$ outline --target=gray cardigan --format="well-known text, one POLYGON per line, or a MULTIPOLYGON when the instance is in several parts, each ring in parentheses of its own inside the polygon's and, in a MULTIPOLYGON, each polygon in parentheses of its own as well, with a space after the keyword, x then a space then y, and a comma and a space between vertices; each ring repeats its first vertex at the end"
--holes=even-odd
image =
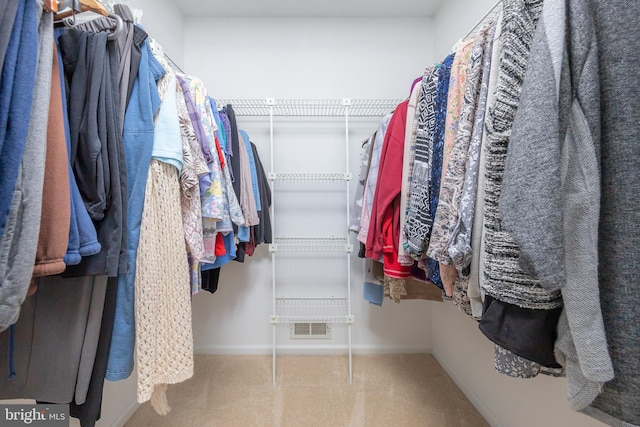
POLYGON ((637 36, 640 25, 640 2, 579 0, 546 0, 533 44, 522 96, 508 150, 500 206, 504 227, 513 235, 521 250, 521 257, 547 290, 561 289, 565 307, 558 329, 557 355, 567 368, 570 402, 573 407, 612 425, 640 425, 640 362, 640 341, 638 337, 640 290, 636 280, 640 272, 640 211, 638 203, 640 156, 640 41, 637 36))

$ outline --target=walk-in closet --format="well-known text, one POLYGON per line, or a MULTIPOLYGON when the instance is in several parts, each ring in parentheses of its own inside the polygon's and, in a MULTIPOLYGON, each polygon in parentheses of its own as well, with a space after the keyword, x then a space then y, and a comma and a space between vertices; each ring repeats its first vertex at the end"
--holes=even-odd
POLYGON ((635 282, 640 269, 640 44, 640 3, 635 0, 355 0, 311 2, 288 0, 0 0, 0 426, 34 425, 101 427, 281 426, 342 427, 428 426, 559 427, 640 426, 640 288, 635 282))

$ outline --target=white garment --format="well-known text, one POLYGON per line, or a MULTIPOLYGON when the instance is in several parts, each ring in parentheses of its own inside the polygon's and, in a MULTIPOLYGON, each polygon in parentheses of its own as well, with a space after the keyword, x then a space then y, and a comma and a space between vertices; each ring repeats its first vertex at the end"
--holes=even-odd
POLYGON ((151 399, 153 407, 161 414, 169 411, 164 394, 167 384, 179 383, 193 376, 193 347, 190 278, 180 204, 180 189, 177 169, 173 166, 154 159, 151 163, 147 182, 137 257, 137 265, 135 282, 136 359, 137 373, 137 400, 141 403, 151 399))

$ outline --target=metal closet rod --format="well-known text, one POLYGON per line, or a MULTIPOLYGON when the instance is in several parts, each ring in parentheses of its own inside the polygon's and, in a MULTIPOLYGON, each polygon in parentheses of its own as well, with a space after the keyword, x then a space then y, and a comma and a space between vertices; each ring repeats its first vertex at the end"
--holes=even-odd
POLYGON ((181 67, 177 65, 173 59, 168 55, 165 52, 164 55, 165 58, 170 64, 174 69, 182 74, 186 74, 182 69, 181 67))
POLYGON ((482 25, 486 22, 487 18, 492 17, 495 12, 498 12, 502 5, 503 0, 498 0, 478 22, 474 25, 462 39, 462 40, 466 40, 470 36, 474 34, 480 29, 482 25))

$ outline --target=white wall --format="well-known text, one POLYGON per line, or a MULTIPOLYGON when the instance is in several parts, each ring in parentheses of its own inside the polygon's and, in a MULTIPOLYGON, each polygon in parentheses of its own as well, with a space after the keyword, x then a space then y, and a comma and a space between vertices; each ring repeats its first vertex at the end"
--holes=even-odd
POLYGON ((214 95, 221 98, 263 98, 267 97, 286 98, 407 98, 412 80, 421 75, 426 64, 432 60, 433 38, 430 19, 343 19, 321 18, 232 18, 216 19, 187 17, 185 24, 185 65, 188 72, 200 76, 214 95))
MULTIPOLYGON (((421 75, 426 65, 433 61, 431 21, 424 19, 333 19, 327 18, 219 19, 187 18, 185 24, 185 67, 187 72, 203 79, 211 96, 219 98, 407 98, 413 78, 421 75)), ((254 257, 241 264, 233 262, 222 268, 220 288, 216 294, 200 293, 194 299, 194 339, 197 352, 264 352, 270 349, 272 338, 268 317, 271 313, 271 261, 266 246, 261 246, 254 257)), ((356 322, 353 328, 353 346, 360 351, 429 351, 431 339, 430 315, 427 303, 422 301, 385 302, 382 308, 371 306, 362 299, 362 262, 354 256, 351 265, 353 284, 352 298, 356 322)), ((319 171, 344 172, 344 125, 340 119, 321 124, 316 121, 289 121, 280 119, 276 125, 276 171, 319 171)), ((344 193, 330 186, 329 207, 311 198, 297 200, 286 194, 276 199, 279 210, 276 234, 319 236, 331 229, 344 234, 344 193), (294 215, 305 217, 305 223, 295 222, 294 215)), ((283 281, 289 273, 300 278, 281 285, 278 295, 343 296, 346 273, 346 262, 342 258, 331 261, 278 262, 278 271, 286 270, 283 281)), ((238 119, 257 145, 266 169, 270 168, 268 121, 242 118, 238 119)), ((375 129, 377 120, 353 120, 350 136, 350 169, 357 177, 361 140, 375 129)), ((329 343, 316 342, 313 352, 346 344, 344 327, 334 327, 335 338, 329 343)), ((311 344, 288 340, 286 327, 279 327, 279 343, 297 352, 312 348, 311 344)))
POLYGON ((162 46, 166 54, 180 66, 184 64, 183 46, 184 44, 184 18, 180 10, 173 0, 128 0, 127 5, 143 10, 143 15, 141 23, 149 35, 158 41, 162 46))
MULTIPOLYGON (((432 344, 434 356, 448 372, 467 396, 493 426, 537 427, 542 425, 550 427, 594 427, 604 425, 593 419, 573 411, 569 408, 566 397, 566 380, 542 376, 527 380, 509 378, 496 373, 493 367, 493 344, 487 340, 477 327, 477 323, 449 304, 440 304, 432 303, 433 340, 432 344)), ((457 40, 461 37, 495 4, 495 0, 448 0, 442 4, 434 18, 436 36, 434 50, 436 57, 441 58, 446 55, 457 40)))

